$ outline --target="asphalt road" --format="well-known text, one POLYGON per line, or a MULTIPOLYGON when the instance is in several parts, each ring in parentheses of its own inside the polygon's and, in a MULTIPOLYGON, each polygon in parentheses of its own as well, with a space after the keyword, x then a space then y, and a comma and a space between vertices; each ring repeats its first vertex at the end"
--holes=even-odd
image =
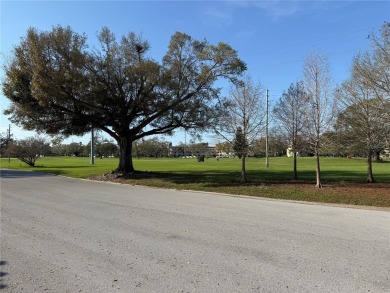
POLYGON ((94 182, 21 171, 1 170, 1 235, 0 276, 3 292, 292 292, 390 292, 390 212, 347 208, 225 196, 213 194, 154 189, 99 182, 94 182))

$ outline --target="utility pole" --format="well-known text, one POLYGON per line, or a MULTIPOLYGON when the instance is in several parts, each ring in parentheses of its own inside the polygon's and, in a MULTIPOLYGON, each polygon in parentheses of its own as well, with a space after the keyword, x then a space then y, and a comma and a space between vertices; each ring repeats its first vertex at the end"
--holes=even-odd
POLYGON ((91 145, 90 154, 91 152, 90 163, 92 165, 94 165, 94 158, 95 154, 94 147, 94 130, 92 127, 91 134, 91 145))
MULTIPOLYGON (((11 124, 9 124, 8 133, 8 138, 7 147, 8 147, 11 141, 11 124)), ((8 161, 10 165, 10 153, 8 156, 8 161)))
POLYGON ((269 91, 267 88, 266 93, 266 166, 268 169, 269 165, 269 154, 268 145, 269 141, 268 129, 269 123, 268 119, 269 107, 269 91))
POLYGON ((186 143, 186 128, 185 131, 185 141, 184 148, 183 153, 184 151, 184 157, 186 157, 186 148, 187 144, 186 143))

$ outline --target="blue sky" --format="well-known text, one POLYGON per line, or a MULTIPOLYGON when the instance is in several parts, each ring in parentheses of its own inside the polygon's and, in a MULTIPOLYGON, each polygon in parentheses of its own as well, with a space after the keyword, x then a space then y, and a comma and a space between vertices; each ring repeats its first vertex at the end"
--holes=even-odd
MULTIPOLYGON (((370 44, 368 36, 373 31, 377 32, 383 23, 390 20, 390 1, 294 1, 126 1, 34 1, 2 0, 0 4, 1 30, 1 63, 11 56, 12 47, 19 43, 29 27, 48 30, 57 25, 70 26, 78 33, 86 33, 92 47, 96 40, 96 33, 105 25, 118 37, 131 31, 141 35, 151 43, 150 55, 157 60, 161 60, 167 48, 171 36, 177 31, 184 32, 198 39, 207 39, 210 43, 225 42, 230 44, 247 64, 248 72, 254 80, 260 81, 264 88, 270 91, 271 105, 291 83, 302 79, 303 59, 311 52, 320 51, 328 56, 334 86, 348 77, 353 56, 368 49, 370 44)), ((11 125, 14 136, 19 139, 33 134, 11 125)), ((0 132, 4 132, 8 128, 9 120, 1 113, 0 132)), ((184 140, 184 133, 179 132, 172 138, 165 139, 177 143, 184 140)), ((0 101, 1 112, 10 105, 1 92, 0 101)), ((73 137, 68 140, 87 142, 88 136, 83 138, 73 137)), ((211 137, 205 135, 204 140, 214 143, 211 137)), ((1 73, 2 81, 5 74, 1 73)))

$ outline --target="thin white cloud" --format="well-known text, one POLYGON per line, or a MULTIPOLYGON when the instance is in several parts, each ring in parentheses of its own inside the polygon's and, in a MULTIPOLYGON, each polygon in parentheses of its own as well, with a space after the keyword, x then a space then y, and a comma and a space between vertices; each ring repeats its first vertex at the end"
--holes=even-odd
POLYGON ((209 4, 202 13, 202 21, 206 26, 215 27, 225 27, 233 25, 235 13, 240 13, 241 10, 254 9, 258 9, 266 16, 276 21, 286 17, 311 13, 314 9, 326 9, 327 1, 321 0, 313 1, 291 0, 272 0, 266 1, 248 0, 236 1, 238 0, 228 1, 214 1, 216 0, 208 2, 209 4))
POLYGON ((249 28, 251 29, 240 30, 242 31, 237 32, 236 37, 242 39, 249 39, 254 36, 257 32, 257 29, 253 28, 249 28))
POLYGON ((325 10, 329 9, 331 3, 333 7, 336 3, 339 5, 346 5, 353 0, 340 1, 336 0, 270 0, 266 1, 248 0, 239 1, 233 0, 235 1, 228 1, 229 5, 233 6, 237 8, 242 8, 246 9, 251 8, 256 8, 264 12, 265 15, 276 21, 282 18, 297 15, 309 14, 317 10, 325 10))
POLYGON ((256 1, 252 4, 260 9, 265 11, 265 13, 272 17, 272 18, 277 20, 278 19, 286 16, 290 16, 298 13, 302 11, 302 2, 292 1, 286 2, 288 1, 279 1, 275 0, 277 1, 256 1))
POLYGON ((230 26, 233 22, 233 15, 228 11, 223 11, 220 9, 210 7, 208 8, 203 13, 203 20, 204 24, 208 26, 221 27, 230 26))

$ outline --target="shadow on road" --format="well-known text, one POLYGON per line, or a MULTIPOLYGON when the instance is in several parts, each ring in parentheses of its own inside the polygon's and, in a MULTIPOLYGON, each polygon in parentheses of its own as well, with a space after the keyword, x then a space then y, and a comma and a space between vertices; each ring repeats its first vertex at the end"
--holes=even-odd
POLYGON ((45 173, 30 171, 20 170, 0 169, 0 177, 3 178, 17 178, 36 177, 40 177, 55 176, 47 173, 45 173))
POLYGON ((5 276, 9 273, 4 272, 2 268, 4 266, 8 263, 5 261, 0 260, 0 289, 4 289, 8 286, 5 284, 4 283, 4 279, 3 281, 4 276, 5 276))

